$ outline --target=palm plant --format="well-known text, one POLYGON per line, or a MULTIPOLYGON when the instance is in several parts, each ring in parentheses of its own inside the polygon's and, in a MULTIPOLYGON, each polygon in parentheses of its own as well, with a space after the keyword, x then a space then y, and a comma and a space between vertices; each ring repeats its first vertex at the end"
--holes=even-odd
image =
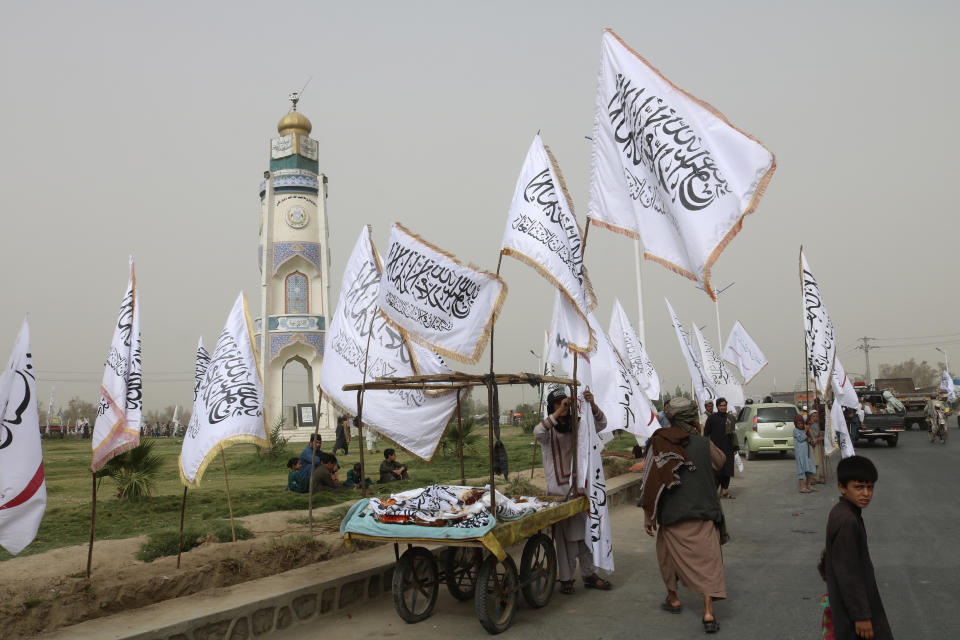
POLYGON ((118 499, 129 499, 134 501, 151 495, 158 478, 163 462, 163 456, 153 453, 154 441, 149 439, 142 441, 138 446, 113 458, 96 474, 101 477, 109 477, 116 483, 118 499))

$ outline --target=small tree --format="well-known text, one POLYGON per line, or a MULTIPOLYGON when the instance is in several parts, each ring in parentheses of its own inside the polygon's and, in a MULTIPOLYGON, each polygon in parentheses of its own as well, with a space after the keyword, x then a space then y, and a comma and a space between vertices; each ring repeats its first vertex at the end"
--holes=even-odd
POLYGON ((151 495, 158 478, 163 462, 163 457, 153 453, 154 440, 143 440, 138 446, 111 459, 96 473, 98 477, 110 477, 116 484, 118 498, 135 501, 151 495))
POLYGON ((281 415, 275 422, 268 435, 270 448, 257 446, 257 451, 258 457, 262 459, 266 458, 273 459, 282 458, 286 451, 288 439, 281 434, 285 426, 285 420, 281 415))

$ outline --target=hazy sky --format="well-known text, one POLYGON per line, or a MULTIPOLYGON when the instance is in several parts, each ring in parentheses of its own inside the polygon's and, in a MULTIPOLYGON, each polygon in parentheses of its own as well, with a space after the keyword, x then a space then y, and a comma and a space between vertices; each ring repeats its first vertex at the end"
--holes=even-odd
MULTIPOLYGON (((952 280, 955 243, 957 73, 960 51, 954 31, 960 12, 954 2, 350 2, 88 2, 7 2, 0 28, 0 188, 2 192, 0 356, 5 359, 24 314, 30 312, 34 358, 43 405, 54 383, 59 405, 75 394, 93 403, 126 280, 127 254, 135 255, 142 306, 145 408, 191 402, 194 348, 200 334, 213 343, 240 288, 258 314, 257 194, 277 120, 288 110, 287 94, 312 77, 299 109, 311 119, 329 189, 332 296, 336 299, 345 260, 364 222, 373 225, 375 241, 383 252, 390 223, 398 221, 464 260, 495 270, 509 201, 527 148, 538 129, 556 154, 584 225, 600 31, 609 26, 672 81, 715 107, 777 154, 778 168, 763 201, 713 268, 715 286, 737 283, 719 298, 723 337, 739 318, 772 362, 746 390, 753 395, 802 384, 803 358, 797 256, 802 242, 837 328, 840 352, 848 373, 865 370, 855 339, 871 335, 888 347, 871 353, 872 367, 913 357, 936 362, 940 343, 960 370, 960 309, 952 280)), ((682 320, 702 324, 708 341, 717 341, 713 303, 690 282, 646 261, 643 280, 648 350, 667 390, 689 381, 662 298, 668 296, 682 320)), ((502 271, 510 290, 494 339, 498 371, 535 371, 554 297, 550 286, 525 265, 506 257, 502 271)), ((597 315, 606 326, 614 296, 637 322, 632 240, 595 227, 590 231, 585 258, 601 303, 597 315)))

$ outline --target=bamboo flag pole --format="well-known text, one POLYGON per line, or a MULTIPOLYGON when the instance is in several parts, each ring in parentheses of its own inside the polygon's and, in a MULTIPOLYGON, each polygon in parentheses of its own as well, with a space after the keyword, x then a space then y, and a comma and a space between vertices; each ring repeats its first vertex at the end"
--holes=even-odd
POLYGON ((87 579, 91 578, 92 559, 95 529, 95 521, 97 497, 97 483, 96 472, 91 472, 92 480, 92 501, 91 524, 86 574, 87 579))
POLYGON ((185 510, 185 506, 187 495, 187 488, 185 485, 182 499, 180 519, 179 538, 177 560, 177 568, 180 569, 183 540, 185 510))
MULTIPOLYGON (((313 520, 313 497, 314 493, 313 484, 313 475, 315 471, 315 451, 311 448, 311 471, 308 490, 309 495, 308 500, 308 517, 311 537, 313 534, 314 525, 313 520)), ((319 429, 319 409, 322 402, 323 395, 318 386, 318 392, 320 396, 318 403, 317 413, 315 417, 315 430, 313 434, 313 441, 317 441, 319 429)), ((328 402, 328 409, 331 405, 328 402)))
MULTIPOLYGON (((495 327, 491 324, 490 335, 490 370, 489 380, 487 384, 488 394, 488 437, 490 484, 490 510, 492 515, 496 518, 496 498, 494 464, 494 419, 499 420, 499 415, 493 416, 493 401, 495 392, 494 365, 494 333, 495 327)), ((502 261, 503 253, 501 248, 498 258, 496 273, 497 278, 499 278, 502 266, 502 261)))
POLYGON ((461 389, 457 388, 457 411, 458 433, 458 452, 461 476, 461 484, 466 486, 463 452, 463 430, 462 419, 461 396, 461 389))
POLYGON ((227 471, 224 449, 223 449, 222 444, 220 449, 225 481, 227 499, 230 519, 232 537, 232 541, 236 543, 236 537, 233 512, 227 471))

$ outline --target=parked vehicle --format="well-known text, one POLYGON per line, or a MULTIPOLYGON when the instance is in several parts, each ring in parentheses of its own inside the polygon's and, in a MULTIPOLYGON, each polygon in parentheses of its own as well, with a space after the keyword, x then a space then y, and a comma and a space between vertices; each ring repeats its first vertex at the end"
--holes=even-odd
POLYGON ((737 416, 736 437, 742 451, 746 451, 747 460, 754 460, 758 453, 779 452, 782 456, 793 449, 793 421, 798 412, 796 405, 785 403, 760 403, 743 407, 737 416))
POLYGON ((851 439, 855 444, 862 439, 872 441, 876 439, 883 439, 889 447, 897 446, 899 435, 905 428, 905 413, 883 413, 884 402, 881 391, 877 390, 857 391, 861 401, 870 403, 875 413, 865 415, 862 423, 855 429, 848 423, 851 439))
POLYGON ((912 378, 880 378, 875 381, 873 389, 879 392, 890 390, 906 408, 906 412, 904 416, 904 430, 909 430, 915 425, 922 430, 927 430, 931 427, 930 422, 926 414, 926 404, 931 395, 930 393, 917 390, 912 378))

